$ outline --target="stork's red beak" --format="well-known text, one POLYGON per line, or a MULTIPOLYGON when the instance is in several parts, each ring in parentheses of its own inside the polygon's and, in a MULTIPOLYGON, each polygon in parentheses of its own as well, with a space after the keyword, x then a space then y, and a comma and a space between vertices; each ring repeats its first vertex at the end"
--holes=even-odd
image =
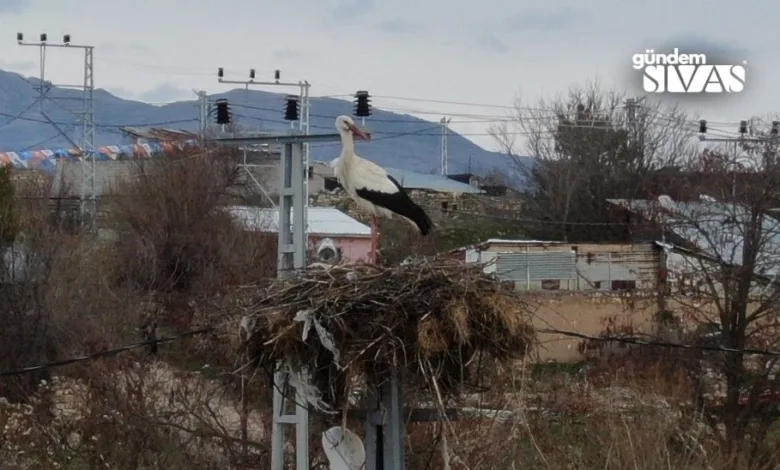
POLYGON ((349 125, 349 127, 354 137, 359 140, 363 140, 370 141, 371 137, 370 133, 365 132, 358 128, 357 126, 353 125, 349 125))

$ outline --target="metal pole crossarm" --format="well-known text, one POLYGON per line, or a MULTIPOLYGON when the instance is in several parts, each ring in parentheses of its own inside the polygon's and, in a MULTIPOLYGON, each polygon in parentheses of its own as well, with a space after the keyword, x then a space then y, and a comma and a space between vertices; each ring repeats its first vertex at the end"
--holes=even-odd
POLYGON ((310 86, 305 82, 271 82, 249 81, 226 80, 219 78, 218 81, 219 83, 228 84, 252 85, 267 86, 292 86, 296 87, 305 86, 310 86))
MULTIPOLYGON (((60 88, 78 89, 81 90, 85 89, 85 85, 79 85, 61 84, 49 83, 50 86, 60 88)), ((82 98, 69 98, 72 99, 84 99, 82 98)), ((58 97, 57 97, 57 99, 63 99, 58 97)))
POLYGON ((94 49, 95 46, 84 45, 62 44, 53 44, 46 42, 47 43, 38 42, 40 43, 21 42, 16 43, 22 46, 48 47, 70 48, 79 49, 94 49))
POLYGON ((335 133, 331 134, 288 135, 245 137, 233 137, 215 138, 214 141, 224 145, 240 145, 263 144, 269 144, 273 143, 280 144, 309 143, 339 141, 341 138, 340 134, 335 133))
POLYGON ((700 141, 717 142, 738 142, 742 141, 747 142, 767 142, 775 140, 779 140, 777 136, 769 137, 744 137, 722 138, 710 138, 703 136, 699 136, 700 141))

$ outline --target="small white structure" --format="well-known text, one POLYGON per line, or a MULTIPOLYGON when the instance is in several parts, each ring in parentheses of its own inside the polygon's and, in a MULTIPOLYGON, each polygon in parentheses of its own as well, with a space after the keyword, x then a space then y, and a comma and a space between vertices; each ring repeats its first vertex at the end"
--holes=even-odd
MULTIPOLYGON (((331 263, 333 262, 320 258, 328 248, 335 253, 327 259, 347 263, 355 263, 368 259, 371 247, 371 232, 368 226, 333 207, 308 207, 308 219, 309 251, 311 259, 331 263)), ((278 208, 265 208, 246 206, 229 206, 228 210, 246 230, 274 233, 278 232, 279 212, 278 208)))
POLYGON ((362 470, 366 460, 366 454, 363 442, 357 435, 348 429, 337 426, 329 429, 323 433, 322 443, 325 454, 329 462, 329 466, 330 470, 362 470))

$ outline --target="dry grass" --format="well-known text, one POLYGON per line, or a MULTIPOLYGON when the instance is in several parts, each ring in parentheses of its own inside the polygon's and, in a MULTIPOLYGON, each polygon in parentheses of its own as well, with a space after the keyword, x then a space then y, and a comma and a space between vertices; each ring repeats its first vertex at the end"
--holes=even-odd
MULTIPOLYGON (((777 429, 769 433, 757 452, 726 455, 722 442, 690 405, 691 387, 680 372, 686 363, 655 350, 637 349, 599 361, 588 375, 570 372, 534 373, 524 356, 532 330, 526 305, 475 273, 460 268, 414 264, 386 269, 352 268, 358 279, 347 279, 347 270, 314 271, 301 278, 281 282, 261 281, 274 273, 275 240, 243 233, 218 209, 233 178, 229 161, 192 156, 192 165, 171 164, 140 166, 138 178, 117 186, 110 219, 118 232, 118 242, 97 243, 84 235, 63 231, 59 211, 51 217, 47 188, 25 188, 41 198, 20 200, 19 222, 28 256, 23 259, 28 281, 2 286, 0 312, 5 326, 0 334, 0 370, 15 369, 142 340, 137 327, 149 318, 159 319, 161 334, 190 324, 223 321, 225 312, 208 308, 229 301, 229 333, 235 338, 238 318, 255 312, 267 346, 253 354, 269 363, 283 357, 332 367, 332 353, 324 349, 315 326, 303 341, 303 323, 291 320, 300 311, 309 309, 333 338, 343 364, 364 362, 350 371, 352 376, 378 365, 405 364, 413 376, 423 364, 444 365, 435 371, 462 380, 462 371, 476 373, 488 390, 471 396, 455 394, 444 404, 477 408, 452 423, 409 424, 407 441, 408 469, 622 469, 765 470, 779 466, 777 429), (502 359, 523 358, 520 362, 476 360, 466 369, 462 365, 478 348, 502 359)), ((0 379, 0 395, 11 403, 0 403, 0 461, 7 470, 31 470, 104 468, 152 470, 268 468, 269 385, 264 374, 247 374, 248 383, 242 395, 236 373, 237 345, 224 335, 162 346, 156 357, 142 349, 120 356, 0 379), (247 423, 242 422, 241 396, 245 396, 247 423)), ((649 306, 565 300, 545 303, 534 300, 534 326, 577 330, 597 334, 604 329, 604 318, 620 317, 620 323, 643 323, 653 309, 649 306)), ((315 422, 311 439, 312 461, 321 461, 319 434, 328 419, 341 422, 340 415, 315 422)), ((558 359, 582 357, 574 340, 552 354, 558 359)), ((348 379, 329 374, 325 379, 342 395, 348 379)), ((410 404, 430 403, 430 394, 409 392, 410 404)), ((349 421, 350 428, 361 434, 361 423, 349 421)), ((591 359, 603 349, 586 350, 591 359)))

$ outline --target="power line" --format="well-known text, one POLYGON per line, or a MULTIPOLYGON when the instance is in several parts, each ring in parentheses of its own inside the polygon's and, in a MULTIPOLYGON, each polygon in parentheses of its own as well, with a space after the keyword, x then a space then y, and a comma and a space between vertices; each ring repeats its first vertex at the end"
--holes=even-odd
POLYGON ((0 372, 0 377, 14 376, 45 369, 54 368, 104 357, 116 356, 121 353, 151 345, 171 342, 216 331, 216 327, 209 327, 200 329, 187 331, 179 334, 158 339, 140 342, 113 349, 82 356, 75 357, 63 360, 49 362, 44 364, 37 365, 14 370, 0 372))
POLYGON ((780 356, 780 351, 758 349, 746 348, 742 349, 730 348, 721 345, 715 346, 688 344, 649 339, 644 339, 628 336, 615 336, 611 335, 599 336, 595 336, 574 331, 555 329, 537 329, 536 331, 540 333, 551 334, 558 334, 570 337, 595 341, 606 342, 615 342, 625 344, 631 344, 643 346, 653 346, 680 349, 710 351, 749 355, 771 356, 775 357, 780 356))
POLYGON ((22 111, 15 116, 8 115, 2 114, 4 116, 10 116, 9 120, 1 124, 0 123, 0 128, 6 127, 17 120, 21 119, 24 115, 32 109, 35 105, 39 103, 41 98, 38 97, 28 106, 22 111))
MULTIPOLYGON (((612 342, 642 346, 650 346, 679 349, 720 352, 736 354, 780 357, 780 351, 750 348, 736 349, 719 345, 715 346, 690 344, 664 341, 652 339, 646 339, 630 336, 618 336, 612 335, 596 336, 575 331, 550 328, 536 329, 536 333, 551 334, 556 334, 580 339, 603 342, 612 342)), ((95 353, 18 369, 0 372, 0 377, 6 377, 20 375, 41 370, 50 369, 101 358, 115 356, 128 351, 145 347, 156 344, 167 343, 214 332, 216 327, 207 327, 153 340, 144 341, 105 351, 95 353)))
MULTIPOLYGON (((114 128, 118 129, 124 127, 162 126, 179 123, 197 122, 198 118, 188 118, 186 119, 182 119, 159 122, 145 123, 137 123, 133 124, 129 123, 119 124, 95 124, 95 127, 104 128, 114 128)), ((55 124, 65 126, 71 126, 76 123, 70 122, 65 122, 53 121, 42 119, 11 115, 6 113, 0 112, 0 116, 8 117, 20 120, 49 124, 55 124)))

